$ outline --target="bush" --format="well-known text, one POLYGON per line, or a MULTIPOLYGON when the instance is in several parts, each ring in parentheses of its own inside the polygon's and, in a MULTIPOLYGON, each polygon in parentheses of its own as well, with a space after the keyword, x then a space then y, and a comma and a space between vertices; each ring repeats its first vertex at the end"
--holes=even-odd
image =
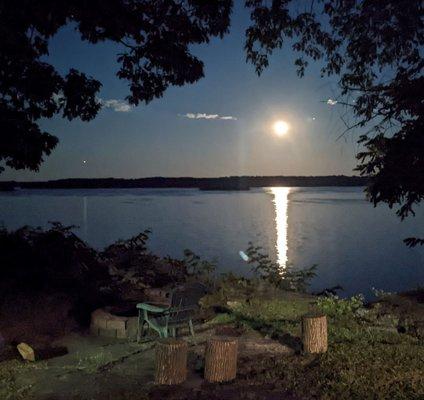
POLYGON ((353 296, 349 299, 341 299, 335 295, 331 295, 324 297, 320 297, 317 301, 317 307, 328 316, 332 318, 336 318, 350 316, 356 314, 359 310, 363 308, 364 304, 364 297, 361 293, 357 295, 353 296))
POLYGON ((255 275, 260 277, 279 289, 301 292, 305 292, 309 284, 310 280, 316 276, 316 265, 303 269, 296 269, 291 264, 283 267, 271 259, 268 254, 264 253, 262 248, 249 243, 249 248, 245 251, 250 261, 248 261, 252 266, 252 270, 255 275))
POLYGON ((184 249, 184 257, 182 261, 185 267, 187 274, 189 280, 201 281, 210 287, 214 285, 215 281, 214 276, 213 276, 216 270, 216 265, 213 261, 203 260, 197 255, 189 249, 184 249))
POLYGON ((104 262, 99 258, 97 253, 71 232, 72 227, 65 227, 58 223, 53 223, 51 228, 47 230, 36 229, 25 227, 11 233, 5 230, 0 231, 0 281, 8 285, 2 289, 3 294, 7 292, 23 291, 58 290, 72 293, 76 287, 85 291, 93 291, 109 279, 108 269, 104 262))

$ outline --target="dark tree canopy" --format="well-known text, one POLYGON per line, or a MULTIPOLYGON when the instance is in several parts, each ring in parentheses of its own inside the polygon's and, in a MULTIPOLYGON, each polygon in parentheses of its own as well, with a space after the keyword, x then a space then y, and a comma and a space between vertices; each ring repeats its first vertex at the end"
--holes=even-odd
MULTIPOLYGON (((255 65, 258 75, 268 66, 270 54, 287 43, 300 57, 295 61, 299 75, 303 76, 309 59, 318 60, 322 63, 321 74, 339 76, 340 97, 339 104, 348 108, 355 119, 354 123, 347 126, 345 133, 356 128, 362 131, 359 141, 363 146, 363 150, 357 156, 359 163, 357 169, 361 174, 370 176, 370 183, 367 192, 372 203, 386 202, 390 207, 397 204, 401 205, 397 213, 402 219, 414 212, 413 207, 424 198, 424 78, 423 74, 424 14, 424 2, 419 0, 311 0, 299 2, 295 0, 246 0, 246 6, 250 8, 252 24, 247 31, 246 45, 247 59, 255 65)), ((407 245, 424 244, 423 240, 409 239, 407 245)))
MULTIPOLYGON (((86 121, 94 118, 101 106, 96 97, 102 83, 72 68, 62 77, 53 66, 41 59, 48 54, 48 42, 63 25, 74 23, 83 40, 93 43, 108 40, 121 44, 122 52, 118 56, 120 68, 116 76, 128 81, 130 92, 126 101, 135 105, 160 97, 169 86, 195 82, 203 76, 203 63, 189 52, 190 44, 208 42, 211 37, 224 35, 229 28, 232 0, 205 1, 199 0, 49 0, 43 1, 21 0, 0 0, 0 162, 13 168, 37 170, 43 159, 57 145, 57 137, 40 130, 37 120, 59 114, 68 119, 79 118, 86 121)), ((363 150, 358 155, 358 172, 371 178, 367 192, 373 203, 386 202, 390 207, 399 204, 398 215, 403 218, 414 212, 414 206, 424 198, 424 82, 423 70, 424 18, 423 0, 246 0, 245 5, 251 12, 251 24, 246 33, 247 60, 255 65, 258 75, 268 66, 270 54, 287 44, 300 55, 295 63, 302 77, 310 59, 322 62, 322 75, 338 75, 340 90, 339 104, 349 109, 356 122, 346 127, 346 132, 358 127, 363 150)), ((407 243, 412 245, 424 242, 412 238, 407 243)))
POLYGON ((222 36, 228 29, 232 0, 221 0, 210 2, 199 0, 69 0, 0 0, 0 162, 15 169, 29 169, 37 171, 45 155, 49 155, 58 142, 57 138, 50 133, 42 131, 37 122, 41 118, 50 118, 58 114, 70 120, 76 118, 86 121, 93 119, 102 106, 96 96, 101 86, 99 81, 71 68, 65 76, 61 76, 52 65, 43 60, 48 53, 49 40, 66 24, 74 23, 82 40, 92 43, 108 40, 122 44, 122 52, 117 55, 120 66, 117 76, 128 81, 130 90, 127 100, 130 104, 146 103, 161 95, 171 85, 182 85, 195 82, 203 76, 203 63, 189 52, 190 44, 208 42, 212 36, 222 36))

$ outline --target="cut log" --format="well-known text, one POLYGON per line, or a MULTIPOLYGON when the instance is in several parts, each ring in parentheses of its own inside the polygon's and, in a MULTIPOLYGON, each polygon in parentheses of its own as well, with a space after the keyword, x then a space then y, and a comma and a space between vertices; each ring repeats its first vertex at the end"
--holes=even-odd
POLYGON ((237 338, 231 337, 215 337, 208 340, 205 353, 205 379, 210 382, 227 382, 235 379, 237 371, 237 362, 238 342, 237 338))
POLYGON ((155 383, 159 385, 174 385, 179 384, 185 381, 187 376, 187 343, 184 341, 171 338, 158 340, 156 346, 155 371, 155 383))
POLYGON ((31 346, 23 342, 17 345, 17 349, 20 354, 24 360, 29 361, 36 361, 45 360, 56 357, 62 356, 68 353, 67 347, 61 346, 52 347, 48 346, 41 346, 39 345, 35 346, 33 345, 31 346))
POLYGON ((35 360, 35 352, 33 348, 27 344, 22 342, 23 343, 21 343, 17 345, 17 349, 20 354, 24 360, 34 362, 35 360))
POLYGON ((302 337, 303 349, 305 353, 322 353, 326 352, 328 347, 327 328, 327 319, 325 315, 321 314, 308 314, 303 316, 302 321, 302 337))

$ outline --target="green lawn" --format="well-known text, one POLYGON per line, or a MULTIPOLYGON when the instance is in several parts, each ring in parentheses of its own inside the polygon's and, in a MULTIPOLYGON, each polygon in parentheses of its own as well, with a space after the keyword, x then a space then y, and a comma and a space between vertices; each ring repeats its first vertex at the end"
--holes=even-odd
MULTIPOLYGON (((398 333, 394 326, 380 326, 375 322, 370 322, 372 311, 361 307, 356 299, 346 301, 335 299, 331 305, 328 300, 321 305, 333 316, 328 318, 329 328, 329 348, 327 353, 319 356, 304 355, 299 351, 295 356, 257 359, 250 365, 246 364, 240 372, 239 384, 272 385, 300 398, 311 399, 424 399, 424 339, 403 333, 398 333), (362 317, 366 313, 367 321, 362 317)), ((214 323, 231 323, 257 331, 286 343, 288 338, 299 339, 301 334, 300 321, 302 315, 312 309, 319 309, 309 297, 293 297, 267 300, 258 298, 252 299, 248 302, 236 303, 231 313, 215 317, 214 323)))

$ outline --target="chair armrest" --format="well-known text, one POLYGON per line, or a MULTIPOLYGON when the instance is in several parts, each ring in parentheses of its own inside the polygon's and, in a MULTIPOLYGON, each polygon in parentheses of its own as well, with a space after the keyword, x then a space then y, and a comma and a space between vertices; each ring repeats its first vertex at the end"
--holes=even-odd
POLYGON ((141 309, 144 310, 154 313, 163 313, 169 310, 169 307, 161 307, 157 306, 147 303, 138 303, 136 306, 137 309, 141 309))

